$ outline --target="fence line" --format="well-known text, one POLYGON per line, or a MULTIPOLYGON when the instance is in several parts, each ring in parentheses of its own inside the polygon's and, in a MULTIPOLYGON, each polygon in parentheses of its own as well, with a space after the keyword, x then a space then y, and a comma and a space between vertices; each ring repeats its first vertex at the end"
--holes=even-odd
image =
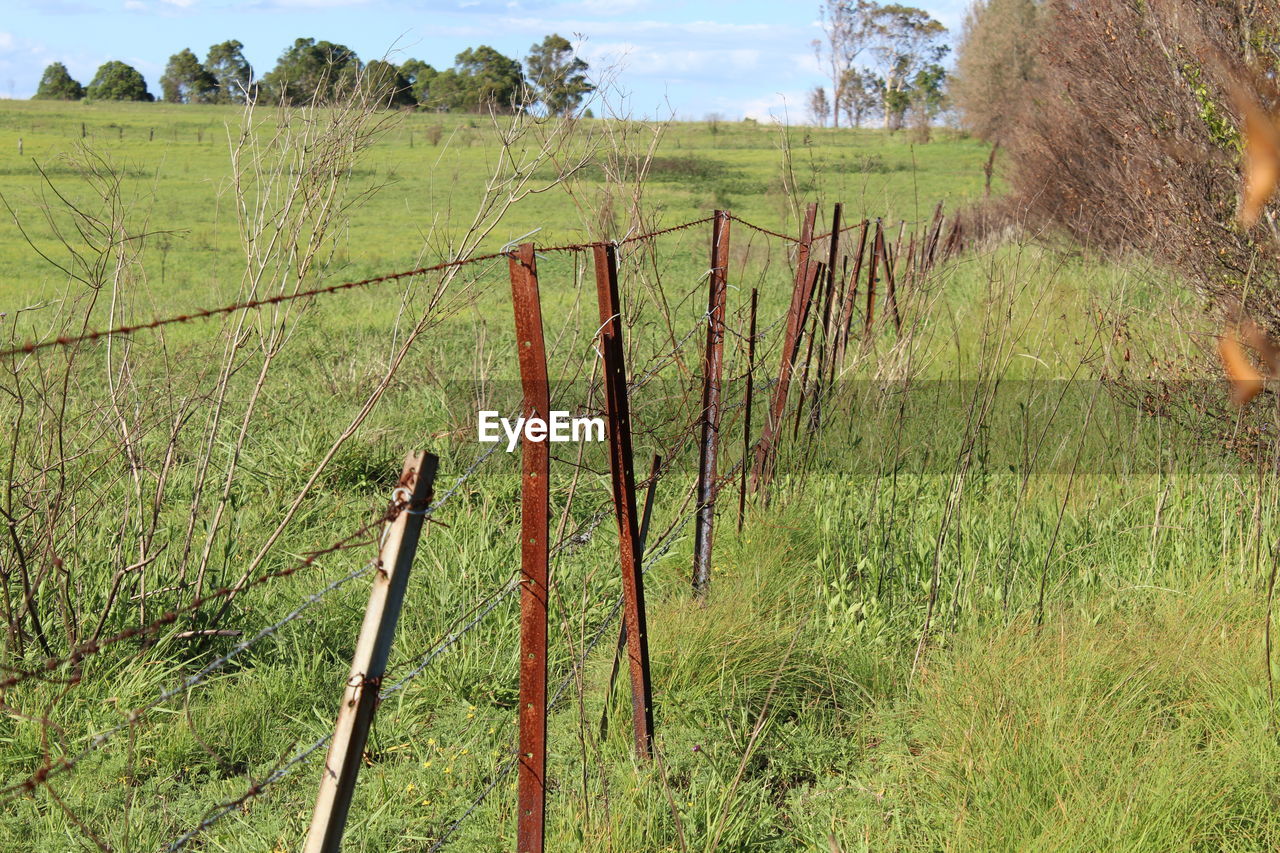
MULTIPOLYGON (((481 263, 511 256, 511 250, 461 258, 419 268, 262 298, 239 301, 221 307, 197 309, 191 312, 160 318, 137 324, 122 324, 112 328, 87 332, 72 336, 63 335, 43 341, 30 341, 18 346, 0 350, 0 358, 29 354, 49 348, 70 346, 78 343, 95 341, 108 336, 123 336, 176 324, 199 321, 240 311, 272 306, 312 297, 317 297, 481 263)), ((711 218, 704 218, 616 241, 620 245, 650 239, 704 224, 711 218)), ((594 248, 595 242, 538 248, 540 254, 562 252, 584 252, 594 248)))
MULTIPOLYGON (((45 785, 55 798, 49 779, 73 770, 86 756, 102 747, 116 734, 132 728, 146 713, 206 682, 244 651, 280 631, 336 589, 376 569, 376 559, 307 596, 289 613, 203 666, 200 670, 163 690, 155 698, 129 712, 125 721, 92 737, 85 748, 73 757, 54 760, 46 752, 44 765, 27 779, 0 790, 0 803, 8 802, 16 795, 45 785)), ((178 324, 294 301, 516 256, 516 249, 501 252, 458 259, 415 269, 237 303, 73 336, 61 336, 0 351, 2 358, 178 324)), ((179 617, 238 591, 224 586, 185 604, 142 626, 127 629, 103 639, 81 643, 63 657, 49 657, 39 668, 10 670, 11 674, 0 680, 0 706, 6 706, 3 691, 70 665, 73 669, 67 689, 82 682, 81 662, 124 640, 152 635, 177 621, 179 617)), ((431 647, 412 670, 379 693, 381 700, 395 694, 427 670, 437 659, 483 623, 495 609, 521 587, 514 575, 456 618, 446 634, 431 647)), ((167 850, 180 850, 203 831, 292 772, 330 741, 333 734, 326 734, 277 765, 238 797, 218 804, 199 824, 172 841, 167 850)), ((294 566, 262 575, 238 589, 242 590, 295 574, 327 555, 369 543, 363 537, 403 512, 406 504, 394 501, 383 516, 321 550, 312 552, 294 566)), ((722 219, 736 221, 749 229, 774 238, 805 246, 868 225, 867 220, 842 228, 836 220, 834 232, 800 238, 763 228, 727 212, 612 242, 615 246, 648 240, 722 219)), ((714 309, 708 309, 670 351, 649 357, 650 365, 625 383, 626 394, 646 386, 651 378, 666 370, 700 331, 715 325, 714 309)), ((557 709, 565 693, 622 609, 625 596, 620 596, 575 658, 547 706, 548 713, 557 709)), ((943 234, 940 208, 930 229, 927 267, 925 237, 920 244, 920 270, 914 269, 915 251, 910 247, 904 257, 882 250, 880 257, 892 282, 894 264, 902 263, 899 274, 905 276, 930 268, 943 234)), ((673 546, 694 516, 688 512, 688 495, 652 554, 646 556, 639 573, 642 578, 673 546)), ((607 502, 583 524, 557 542, 548 557, 573 552, 588 542, 610 512, 607 502)), ((487 788, 443 833, 430 849, 439 850, 519 763, 514 757, 496 771, 487 788)), ((430 519, 502 446, 496 443, 475 458, 443 496, 423 512, 430 519)), ((707 483, 713 495, 758 455, 766 439, 747 442, 745 454, 727 471, 707 483)), ((701 415, 673 441, 674 448, 652 478, 659 483, 675 463, 675 456, 693 440, 693 431, 701 421, 701 415)), ((538 248, 537 254, 558 252, 581 253, 602 246, 600 242, 538 248)), ((960 247, 959 222, 954 222, 942 252, 947 256, 960 247)), ((752 338, 761 341, 788 318, 785 314, 752 338)), ((756 393, 774 388, 779 380, 773 376, 755 384, 756 393)), ((724 414, 747 404, 746 400, 720 407, 724 414)), ((721 331, 740 337, 720 316, 721 331)), ((800 382, 801 407, 807 392, 800 382)), ((879 220, 875 220, 878 234, 882 233, 879 220)), ((726 248, 723 267, 729 266, 726 248)), ((837 253, 832 239, 831 256, 837 253)), ((873 255, 872 277, 877 260, 873 255)), ((869 290, 868 303, 875 294, 869 290)))
MULTIPOLYGON (((176 324, 195 322, 244 310, 251 310, 380 284, 509 257, 513 252, 504 251, 461 258, 423 267, 256 299, 245 300, 214 308, 205 308, 135 324, 123 324, 107 329, 95 330, 72 336, 63 335, 43 341, 29 341, 20 345, 0 350, 0 358, 29 354, 45 349, 71 346, 78 343, 95 341, 108 336, 123 336, 176 324)), ((711 222, 715 217, 705 217, 669 227, 615 241, 615 245, 625 245, 662 236, 711 222)), ((801 238, 768 229, 734 215, 728 215, 730 219, 760 233, 794 243, 801 243, 801 238)), ((575 253, 590 251, 597 243, 582 243, 537 248, 539 254, 566 252, 575 253)), ((830 232, 812 237, 816 241, 831 237, 830 232)), ((901 221, 907 225, 921 224, 927 220, 901 221)), ((850 226, 841 231, 851 230, 858 226, 850 226)))

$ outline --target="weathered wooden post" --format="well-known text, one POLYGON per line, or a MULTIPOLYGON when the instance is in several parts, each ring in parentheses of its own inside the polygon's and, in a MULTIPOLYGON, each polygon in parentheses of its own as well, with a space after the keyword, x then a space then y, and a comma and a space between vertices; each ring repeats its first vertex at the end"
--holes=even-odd
POLYGON ((389 526, 380 551, 378 566, 339 711, 305 845, 305 853, 336 853, 339 849, 361 761, 374 713, 409 575, 425 517, 425 509, 430 505, 438 458, 430 453, 412 454, 406 459, 394 499, 404 505, 389 526))

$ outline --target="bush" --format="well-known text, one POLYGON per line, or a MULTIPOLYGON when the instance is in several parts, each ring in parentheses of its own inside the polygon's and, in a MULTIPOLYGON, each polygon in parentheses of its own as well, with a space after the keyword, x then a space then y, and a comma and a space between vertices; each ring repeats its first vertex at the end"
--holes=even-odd
POLYGON ((1247 13, 1230 0, 1207 0, 1197 3, 1138 4, 1124 0, 1099 0, 1090 4, 1054 3, 1040 41, 1037 63, 1041 80, 1025 84, 1027 105, 1007 134, 1011 184, 1019 210, 1031 219, 1060 226, 1085 246, 1113 251, 1140 250, 1185 275, 1209 298, 1243 298, 1246 280, 1252 280, 1250 307, 1275 320, 1280 315, 1262 283, 1280 269, 1272 253, 1265 253, 1235 222, 1239 181, 1240 140, 1228 92, 1245 85, 1256 92, 1270 89, 1263 76, 1275 70, 1275 33, 1280 32, 1280 15, 1257 5, 1247 13), (1227 57, 1248 56, 1257 66, 1246 70, 1227 57))

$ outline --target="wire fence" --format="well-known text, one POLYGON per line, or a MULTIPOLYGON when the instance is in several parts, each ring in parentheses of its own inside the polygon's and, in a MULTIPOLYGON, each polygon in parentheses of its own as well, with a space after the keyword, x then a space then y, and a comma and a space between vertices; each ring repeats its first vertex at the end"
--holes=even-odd
MULTIPOLYGON (((57 727, 48 714, 34 717, 10 702, 12 692, 29 683, 58 684, 69 690, 84 682, 84 664, 131 640, 147 641, 131 657, 141 657, 184 619, 249 590, 316 568, 321 559, 378 543, 379 535, 406 507, 394 500, 385 512, 329 545, 309 552, 286 567, 246 577, 245 582, 217 587, 138 625, 76 644, 63 655, 50 655, 37 666, 2 666, 0 706, 18 718, 34 720, 50 730, 57 727)), ((122 715, 121 721, 89 736, 78 750, 66 748, 57 757, 48 745, 42 761, 31 773, 0 788, 0 805, 44 787, 56 799, 51 782, 73 770, 124 732, 131 735, 156 710, 206 684, 247 651, 274 637, 341 589, 379 569, 377 557, 330 580, 275 619, 122 715)), ((695 401, 697 372, 688 370, 686 362, 700 360, 699 336, 710 332, 715 314, 713 308, 695 316, 692 326, 677 337, 667 316, 663 336, 669 343, 628 368, 627 394, 645 392, 653 382, 675 373, 680 378, 668 404, 668 430, 660 436, 665 454, 652 486, 668 478, 697 439, 704 413, 695 401)), ((510 251, 447 260, 434 265, 127 324, 30 341, 0 351, 0 359, 13 359, 43 351, 137 335, 141 332, 411 279, 513 256, 510 251)), ((458 611, 430 644, 403 663, 407 668, 392 682, 379 688, 383 701, 400 693, 486 625, 503 604, 512 601, 520 587, 519 571, 514 570, 458 611)), ((329 743, 332 735, 326 734, 291 752, 237 796, 218 803, 195 825, 173 839, 164 849, 177 852, 300 768, 329 743)), ((740 345, 765 343, 754 364, 743 365, 725 381, 738 382, 753 371, 766 374, 754 384, 753 395, 769 395, 796 366, 787 364, 786 342, 774 336, 782 325, 795 322, 795 303, 790 311, 769 321, 752 337, 725 324, 724 333, 740 345), (774 364, 781 356, 784 366, 776 376, 774 364)), ((576 470, 564 502, 561 535, 550 556, 565 557, 590 544, 598 527, 613 514, 613 504, 606 498, 571 530, 565 530, 581 470, 591 482, 600 474, 587 467, 576 470)), ((572 657, 549 702, 549 711, 557 711, 586 662, 621 614, 624 600, 620 595, 585 635, 580 653, 572 657)), ((513 772, 518 763, 514 757, 498 765, 477 797, 434 836, 430 850, 441 849, 513 772)), ((497 442, 474 457, 425 513, 430 521, 448 526, 441 513, 503 448, 497 442)), ((695 516, 689 509, 692 490, 641 563, 641 577, 672 551, 695 516)), ((792 237, 725 213, 725 217, 759 235, 808 251, 814 242, 833 239, 833 232, 815 237, 792 237)), ((717 477, 716 489, 748 471, 766 441, 763 437, 740 446, 743 455, 717 477)), ((620 239, 612 245, 628 246, 683 232, 716 221, 712 216, 620 239)), ((892 283, 895 266, 900 277, 925 268, 925 238, 920 239, 919 258, 880 258, 892 283)), ((750 440, 751 424, 736 420, 751 401, 745 397, 722 406, 723 431, 741 428, 750 440)), ((571 378, 591 376, 601 353, 593 344, 575 363, 566 358, 571 378)), ((601 244, 590 243, 537 248, 539 256, 586 253, 601 244)), ((683 291, 669 310, 680 311, 706 287, 705 275, 683 291)), ((820 293, 810 294, 811 341, 818 338, 820 293)), ((856 269, 844 292, 827 292, 826 300, 851 299, 858 286, 856 269)), ((940 214, 928 222, 935 244, 942 240, 940 214)), ((875 260, 873 256, 868 311, 875 293, 875 260)), ((866 220, 834 231, 836 235, 870 225, 866 220)), ((599 395, 597 382, 588 382, 588 399, 599 395)), ((102 844, 86 825, 80 829, 101 848, 102 844)), ((806 280, 803 265, 796 277, 797 291, 806 280)), ((822 328, 822 346, 833 333, 822 328)), ((589 344, 603 327, 585 338, 589 344)), ((959 245, 953 234, 946 245, 959 245)))

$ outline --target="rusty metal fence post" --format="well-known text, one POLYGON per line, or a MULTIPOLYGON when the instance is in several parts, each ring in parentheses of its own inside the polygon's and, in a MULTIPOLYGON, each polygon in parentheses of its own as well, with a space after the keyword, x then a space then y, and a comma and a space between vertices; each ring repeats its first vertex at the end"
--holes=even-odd
MULTIPOLYGON (((547 694, 547 638, 549 499, 549 447, 546 441, 522 441, 521 520, 521 574, 519 751, 517 786, 517 853, 541 853, 544 849, 547 694)), ((523 393, 523 418, 550 419, 549 387, 534 245, 522 244, 509 258, 518 357, 523 393)))
POLYGON ((836 297, 836 290, 842 211, 842 203, 835 203, 833 207, 833 217, 826 274, 825 297, 823 301, 823 311, 821 320, 822 336, 818 357, 811 410, 810 431, 820 429, 822 400, 825 372, 834 360, 834 349, 832 337, 832 312, 836 297))
POLYGON ((807 208, 798 245, 797 266, 791 302, 787 313, 787 326, 781 354, 781 363, 772 403, 765 422, 753 465, 750 490, 754 493, 765 487, 769 481, 775 445, 783 427, 787 399, 809 297, 807 289, 811 281, 809 272, 812 241, 818 206, 812 202, 807 208))
POLYGON ((727 270, 729 262, 730 217, 727 211, 717 210, 714 215, 712 226, 711 264, 707 318, 708 324, 703 366, 702 422, 699 461, 694 543, 693 590, 696 597, 704 598, 710 586, 712 546, 716 490, 716 464, 721 416, 720 406, 727 293, 727 270))
POLYGON ((869 221, 865 219, 861 222, 859 240, 852 271, 846 290, 841 315, 837 327, 838 339, 837 352, 835 360, 837 364, 843 365, 855 307, 858 285, 864 258, 869 227, 869 221))
POLYGON ((879 268, 883 260, 884 249, 883 226, 881 220, 877 220, 875 224, 875 233, 872 243, 871 254, 867 284, 866 307, 864 318, 864 346, 869 345, 874 322, 876 285, 878 280, 879 268))
POLYGON ((636 502, 630 415, 622 332, 622 322, 617 273, 616 248, 609 244, 597 244, 593 250, 601 324, 600 334, 603 359, 612 488, 618 529, 624 605, 623 618, 630 671, 635 744, 637 755, 650 760, 653 754, 653 712, 639 527, 636 502))
POLYGON ((896 332, 900 335, 902 323, 896 293, 896 277, 895 270, 902 241, 902 228, 900 227, 896 245, 891 255, 884 243, 883 230, 878 235, 881 242, 881 254, 885 264, 886 280, 886 302, 891 310, 896 332))
POLYGON ((405 501, 405 506, 386 529, 370 594, 326 760, 304 850, 308 853, 335 853, 339 850, 368 734, 376 708, 379 692, 427 508, 431 503, 438 458, 430 453, 415 453, 406 458, 394 500, 405 501))
POLYGON ((744 406, 743 453, 741 467, 737 525, 738 533, 742 532, 744 521, 751 452, 751 433, 753 406, 755 352, 756 348, 758 289, 753 287, 750 300, 746 381, 744 406))

